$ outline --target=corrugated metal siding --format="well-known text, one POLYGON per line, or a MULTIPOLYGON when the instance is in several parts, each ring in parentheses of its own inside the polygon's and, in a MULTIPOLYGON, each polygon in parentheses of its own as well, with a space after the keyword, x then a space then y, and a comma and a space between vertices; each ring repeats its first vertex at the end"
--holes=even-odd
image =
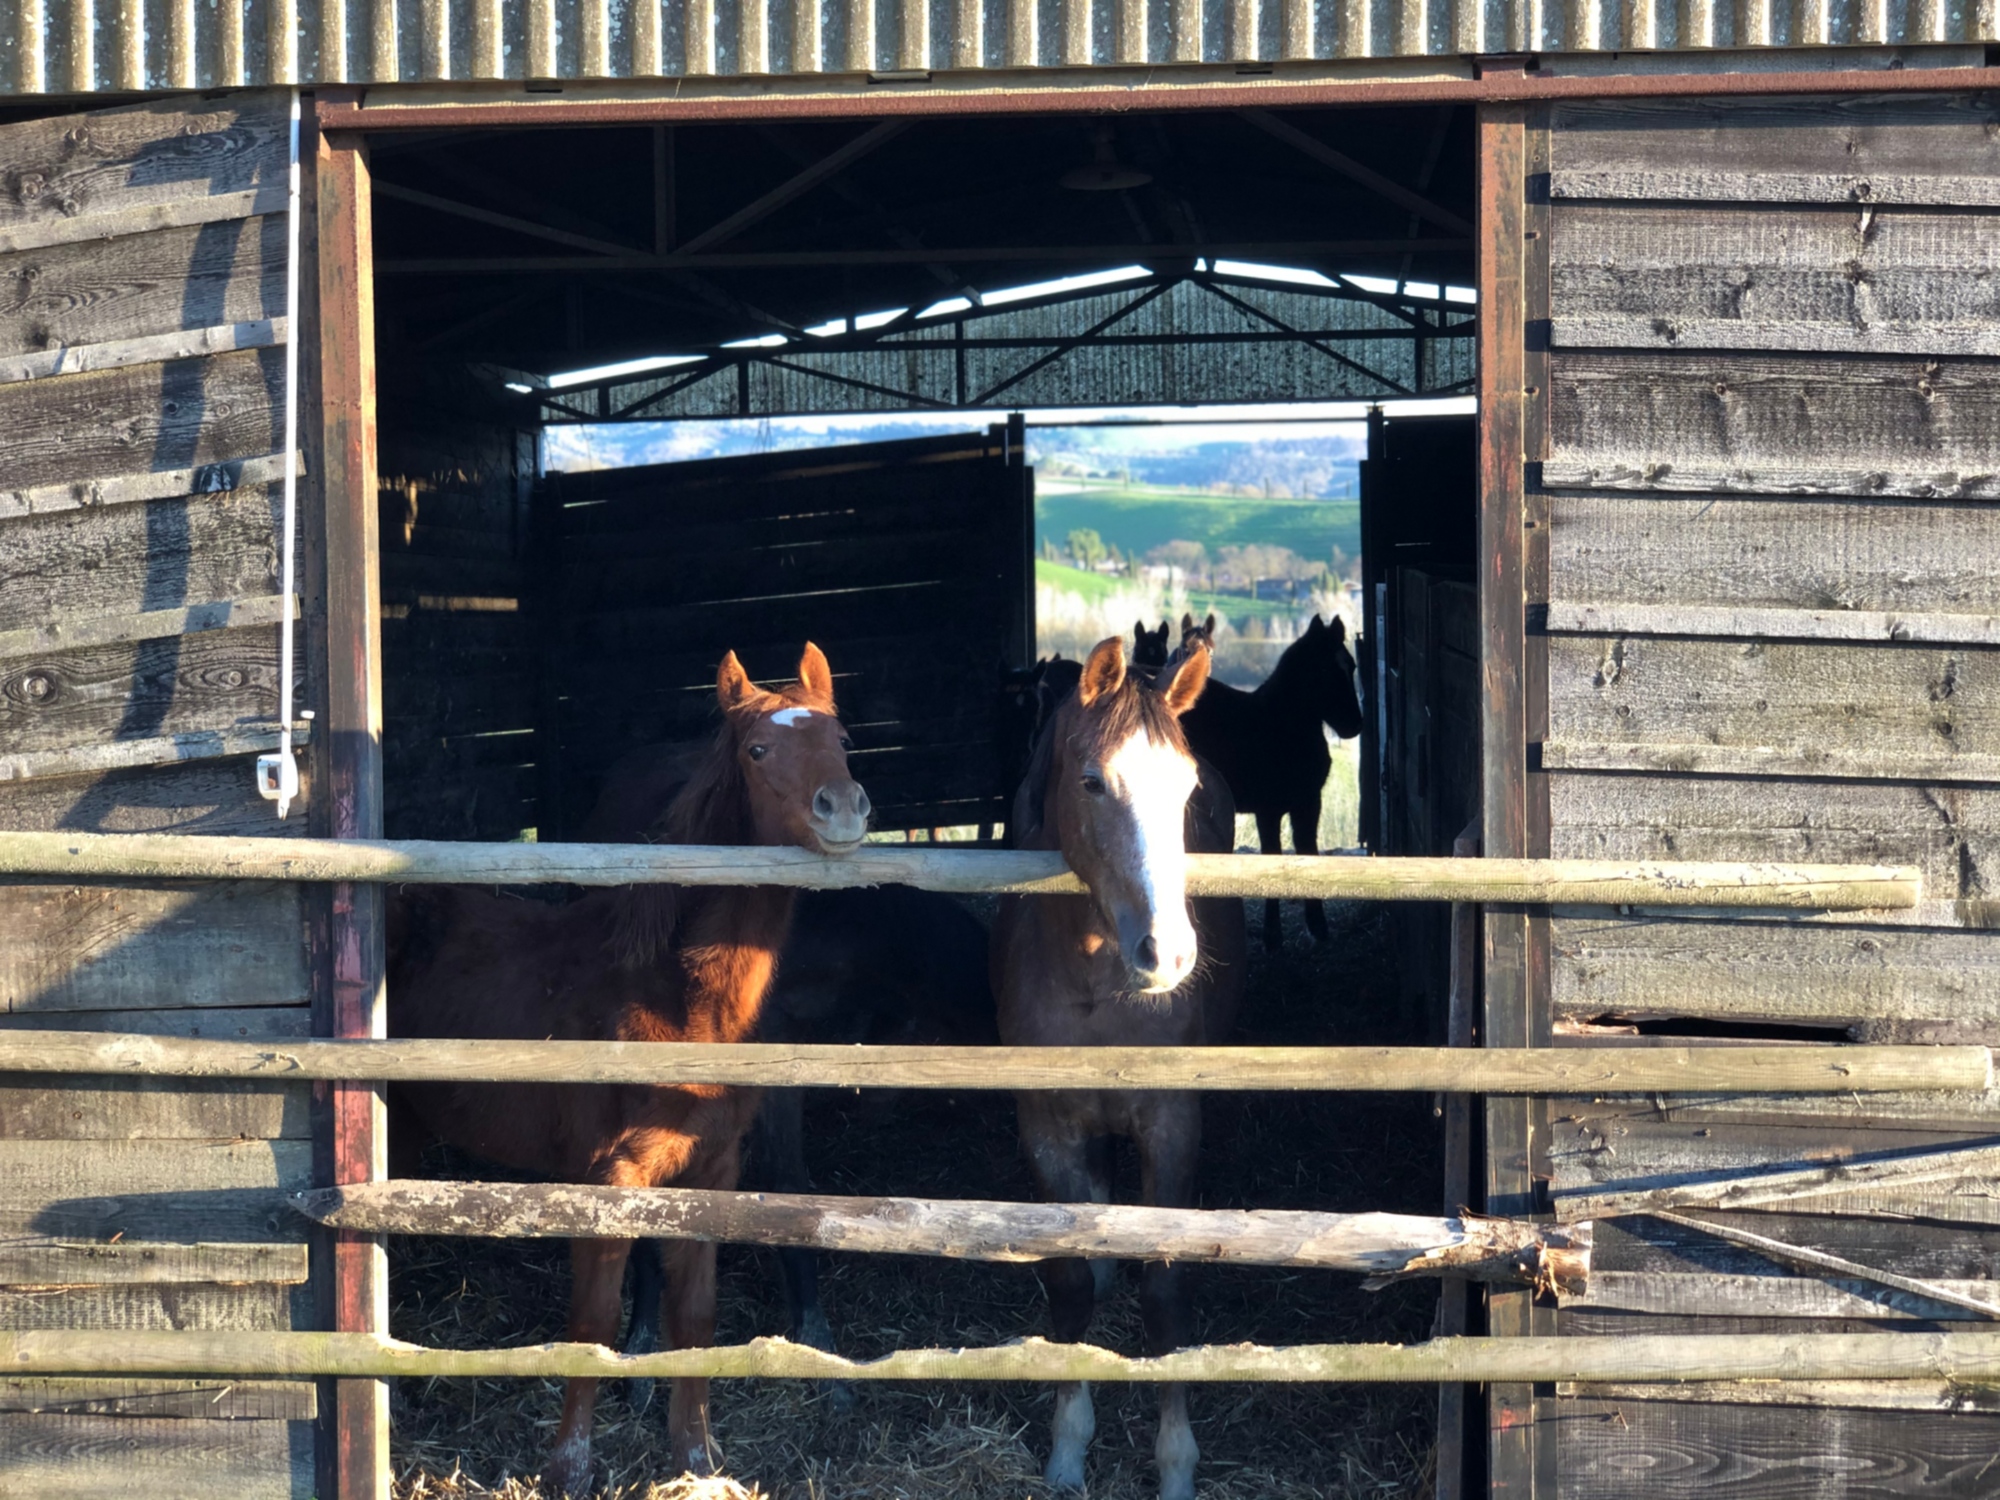
POLYGON ((1109 65, 1368 59, 1525 51, 1586 52, 1963 43, 2000 39, 2000 0, 219 0, 0 0, 0 95, 201 88, 287 83, 675 77, 1109 65))

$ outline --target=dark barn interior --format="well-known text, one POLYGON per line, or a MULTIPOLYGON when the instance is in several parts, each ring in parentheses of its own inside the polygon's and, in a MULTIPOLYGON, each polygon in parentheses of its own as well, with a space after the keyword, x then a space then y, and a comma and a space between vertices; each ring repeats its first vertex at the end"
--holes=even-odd
MULTIPOLYGON (((998 671, 1034 661, 1034 486, 1015 412, 1074 407, 1399 399, 1470 391, 1472 277, 1470 115, 1450 107, 1320 113, 591 130, 390 137, 374 147, 387 827, 390 837, 574 839, 607 767, 636 746, 704 731, 719 654, 735 648, 757 678, 785 678, 808 636, 828 651, 878 829, 1002 823, 1011 792, 998 671), (538 432, 555 423, 962 410, 963 431, 904 441, 538 477, 538 432), (1319 274, 1284 283, 1236 269, 1237 262, 1319 274), (1143 271, 1080 288, 1059 281, 1127 266, 1143 271)), ((1477 782, 1476 680, 1464 674, 1474 526, 1471 416, 1389 417, 1372 422, 1362 496, 1369 625, 1359 657, 1368 717, 1363 831, 1381 852, 1448 852, 1477 782)), ((852 1416, 781 1382, 737 1390, 719 1407, 733 1472, 782 1494, 944 1494, 999 1500, 1031 1487, 1045 1394, 1031 1388, 868 1396, 852 1416)), ((1203 1147, 1205 1204, 1435 1212, 1442 1204, 1439 1125, 1420 1098, 1216 1098, 1203 1147)), ((1197 1403, 1218 1497, 1428 1494, 1434 1460, 1432 1393, 1318 1388, 1197 1403)), ((1254 958, 1242 1042, 1435 1041, 1444 1027, 1443 912, 1337 909, 1332 946, 1309 950, 1289 908, 1286 950, 1254 958)), ((1014 1198, 1030 1194, 1005 1096, 816 1097, 809 1109, 812 1171, 823 1190, 1014 1198)), ((1004 1340, 1039 1327, 1032 1276, 1021 1270, 878 1256, 831 1258, 828 1306, 846 1351, 1004 1340)), ((561 1246, 410 1240, 395 1248, 397 1330, 433 1343, 557 1336, 564 1257, 561 1246)), ((1429 1287, 1366 1295, 1348 1278, 1234 1270, 1200 1277, 1204 1338, 1422 1338, 1437 1309, 1429 1287)), ((464 1457, 482 1481, 539 1462, 542 1394, 504 1381, 399 1393, 398 1466, 432 1484, 464 1457)), ((1116 1499, 1150 1492, 1148 1395, 1110 1394, 1096 1493, 1116 1499)), ((768 1253, 727 1249, 724 1339, 784 1329, 768 1253)), ((645 1477, 652 1428, 611 1406, 606 1478, 645 1477)), ((1107 1301, 1104 1339, 1130 1342, 1137 1286, 1129 1281, 1107 1301)))
MULTIPOLYGON (((716 658, 733 646, 759 677, 784 672, 808 633, 830 652, 883 829, 992 823, 1010 791, 996 750, 996 669, 1032 661, 1032 491, 992 414, 1026 407, 1387 399, 1470 389, 1472 310, 1444 292, 1470 285, 1470 114, 1450 106, 1318 113, 671 127, 390 136, 374 145, 388 834, 396 837, 563 838, 589 810, 598 773, 629 748, 697 730, 716 658), (825 465, 787 457, 650 468, 536 484, 535 434, 544 423, 892 410, 967 411, 967 438, 825 465), (1320 273, 1309 286, 1233 274, 1232 261, 1320 273), (1111 285, 1047 288, 1045 283, 1125 267, 1144 268, 1111 285), (622 373, 618 363, 665 356, 681 363, 622 373), (613 366, 578 384, 549 377, 613 366)), ((1433 475, 1382 481, 1367 504, 1434 523, 1433 475)), ((1470 470, 1455 525, 1471 538, 1470 470)))

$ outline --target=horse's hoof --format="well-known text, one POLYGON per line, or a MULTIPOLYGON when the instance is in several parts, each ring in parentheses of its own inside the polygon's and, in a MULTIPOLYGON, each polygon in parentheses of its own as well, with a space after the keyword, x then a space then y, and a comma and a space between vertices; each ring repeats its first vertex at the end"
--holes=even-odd
POLYGON ((719 1446, 712 1437, 703 1442, 689 1444, 684 1454, 684 1472, 699 1478, 713 1477, 721 1472, 722 1458, 719 1446))
POLYGON ((1082 1455, 1057 1455, 1052 1457, 1044 1472, 1045 1482, 1051 1489, 1060 1493, 1079 1494, 1085 1490, 1085 1467, 1082 1455))

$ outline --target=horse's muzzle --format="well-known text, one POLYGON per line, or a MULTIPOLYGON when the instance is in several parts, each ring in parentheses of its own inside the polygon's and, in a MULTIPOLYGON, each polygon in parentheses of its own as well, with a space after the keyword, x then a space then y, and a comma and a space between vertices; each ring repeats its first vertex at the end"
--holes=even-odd
POLYGON ((822 785, 812 798, 810 824, 826 853, 844 853, 858 845, 864 837, 872 806, 864 789, 856 781, 850 779, 822 785))

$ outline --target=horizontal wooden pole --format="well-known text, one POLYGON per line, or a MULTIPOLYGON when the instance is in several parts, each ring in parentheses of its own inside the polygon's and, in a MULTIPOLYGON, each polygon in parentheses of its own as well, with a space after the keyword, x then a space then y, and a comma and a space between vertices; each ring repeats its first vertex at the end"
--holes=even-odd
POLYGON ((1485 1282, 1543 1284, 1581 1291, 1588 1281, 1590 1226, 1562 1228, 1484 1217, 1438 1218, 1376 1213, 1341 1214, 1283 1211, 1199 1211, 1108 1205, 765 1194, 666 1188, 393 1180, 297 1193, 292 1204, 318 1223, 361 1232, 482 1237, 674 1238, 1010 1262, 1077 1256, 1303 1267, 1359 1272, 1382 1280, 1449 1274, 1485 1282))
POLYGON ((1682 1092, 1827 1093, 1986 1090, 1992 1079, 1991 1049, 1967 1045, 1815 1045, 1454 1049, 1410 1047, 987 1047, 668 1043, 481 1039, 241 1041, 62 1031, 0 1032, 0 1072, 318 1080, 919 1088, 949 1090, 1150 1089, 1528 1094, 1584 1094, 1682 1092))
MULTIPOLYGON (((1056 853, 874 845, 838 858, 794 848, 286 839, 181 835, 0 832, 0 875, 88 878, 207 878, 491 885, 561 883, 594 886, 633 884, 766 885, 828 890, 900 883, 943 892, 1077 893, 1083 888, 1056 853)), ((1189 890, 1194 895, 1839 910, 1910 908, 1921 898, 1921 877, 1915 868, 1882 866, 1431 858, 1367 858, 1230 854, 1190 856, 1189 890)))
POLYGON ((875 1360, 855 1361, 772 1337, 737 1345, 626 1356, 597 1345, 559 1343, 495 1350, 435 1350, 358 1332, 34 1330, 0 1333, 0 1372, 10 1376, 195 1374, 255 1378, 347 1377, 772 1378, 823 1380, 1424 1383, 1945 1378, 1966 1383, 2000 1381, 2000 1332, 1440 1338, 1416 1345, 1328 1344, 1273 1348, 1247 1344, 1201 1346, 1154 1358, 1128 1358, 1094 1346, 1029 1338, 997 1347, 902 1350, 875 1360))

